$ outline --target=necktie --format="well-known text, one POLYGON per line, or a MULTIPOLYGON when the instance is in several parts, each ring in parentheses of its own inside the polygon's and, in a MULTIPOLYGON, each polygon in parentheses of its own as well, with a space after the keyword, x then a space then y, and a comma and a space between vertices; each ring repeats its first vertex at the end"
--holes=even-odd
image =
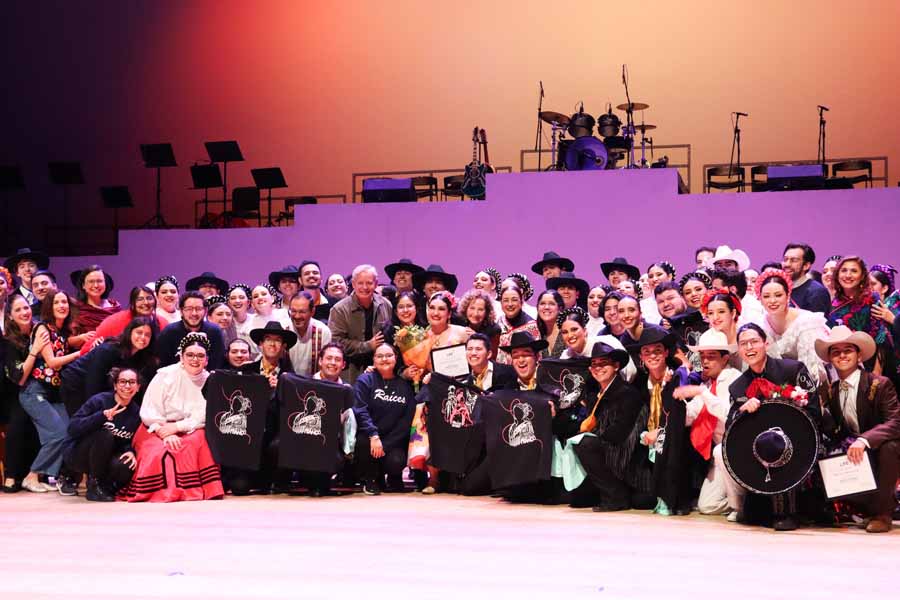
POLYGON ((855 434, 859 434, 859 428, 856 411, 855 400, 850 398, 850 393, 851 387, 849 383, 845 381, 840 381, 840 401, 843 416, 848 429, 855 434))
POLYGON ((651 391, 650 406, 650 411, 648 421, 648 431, 653 431, 659 427, 660 414, 662 403, 662 383, 654 383, 651 391))

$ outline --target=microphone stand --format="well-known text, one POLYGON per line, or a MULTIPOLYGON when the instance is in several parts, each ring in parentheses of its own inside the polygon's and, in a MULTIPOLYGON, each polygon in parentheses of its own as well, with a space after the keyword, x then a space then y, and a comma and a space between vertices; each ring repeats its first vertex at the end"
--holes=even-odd
POLYGON ((826 151, 825 153, 826 131, 826 121, 824 118, 824 112, 825 108, 822 106, 818 106, 819 116, 819 124, 818 145, 817 158, 824 170, 826 159, 825 160, 826 151))
POLYGON ((534 148, 538 155, 538 171, 541 171, 542 141, 542 126, 543 120, 541 119, 542 103, 544 96, 544 91, 541 81, 540 86, 539 105, 537 111, 537 125, 535 146, 534 148))
POLYGON ((635 131, 633 115, 633 107, 630 98, 628 87, 626 71, 626 65, 623 64, 622 75, 622 82, 624 86, 627 101, 626 118, 626 125, 624 135, 625 139, 630 139, 630 148, 626 153, 626 168, 635 168, 634 145, 634 141, 635 131))
POLYGON ((741 131, 739 127, 739 121, 741 114, 735 112, 734 133, 728 176, 731 178, 735 167, 734 162, 735 147, 737 151, 737 161, 736 168, 741 169, 741 131))

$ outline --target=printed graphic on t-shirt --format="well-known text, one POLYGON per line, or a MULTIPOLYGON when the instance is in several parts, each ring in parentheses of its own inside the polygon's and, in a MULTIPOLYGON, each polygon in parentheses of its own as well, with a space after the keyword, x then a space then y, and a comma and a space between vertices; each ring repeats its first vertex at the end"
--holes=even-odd
POLYGON ((443 402, 442 409, 442 414, 445 422, 453 428, 473 427, 474 423, 472 415, 479 395, 463 387, 458 387, 450 384, 447 389, 447 395, 443 402))
POLYGON ((322 416, 327 413, 326 402, 313 391, 308 391, 302 398, 298 392, 298 396, 302 410, 298 412, 291 413, 288 418, 288 423, 290 428, 294 433, 320 437, 324 446, 325 441, 325 437, 322 431, 322 416))
POLYGON ((249 445, 251 438, 247 431, 248 417, 252 412, 252 402, 241 389, 237 389, 232 392, 230 396, 225 396, 229 409, 216 414, 214 422, 219 431, 224 435, 232 435, 242 437, 246 437, 249 445))

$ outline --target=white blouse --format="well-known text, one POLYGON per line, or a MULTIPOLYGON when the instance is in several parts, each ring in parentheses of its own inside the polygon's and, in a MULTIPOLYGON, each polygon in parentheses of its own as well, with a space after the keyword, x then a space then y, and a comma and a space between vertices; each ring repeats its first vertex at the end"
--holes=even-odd
POLYGON ((197 376, 191 378, 180 362, 160 369, 147 387, 140 411, 141 420, 151 433, 167 423, 175 423, 181 433, 190 433, 205 426, 206 401, 202 393, 202 388, 209 374, 205 369, 197 376))
POLYGON ((768 336, 769 344, 767 354, 774 358, 787 358, 800 361, 806 366, 813 380, 814 384, 818 385, 820 378, 820 373, 824 373, 824 366, 815 351, 814 342, 818 339, 826 336, 829 330, 826 319, 823 314, 797 309, 800 313, 782 334, 778 334, 774 331, 765 317, 760 324, 768 336))

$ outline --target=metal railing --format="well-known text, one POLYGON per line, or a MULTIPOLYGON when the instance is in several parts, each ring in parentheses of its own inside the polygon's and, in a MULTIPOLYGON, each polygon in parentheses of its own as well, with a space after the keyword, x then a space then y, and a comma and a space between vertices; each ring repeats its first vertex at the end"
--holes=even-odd
MULTIPOLYGON (((657 160, 664 155, 669 155, 664 150, 675 150, 684 152, 683 157, 671 157, 667 168, 677 168, 685 182, 689 194, 691 187, 691 144, 653 144, 653 160, 657 160)), ((542 171, 550 166, 551 148, 542 148, 541 150, 525 149, 520 150, 520 172, 537 172, 537 158, 540 153, 542 171), (526 162, 532 166, 527 169, 526 162)), ((639 149, 635 147, 636 160, 639 159, 639 149)), ((648 161, 652 162, 649 157, 650 147, 647 146, 648 161)))
POLYGON ((294 220, 293 205, 300 204, 304 198, 315 198, 318 203, 346 203, 347 194, 313 194, 282 196, 272 196, 272 206, 270 215, 267 195, 261 191, 260 198, 260 209, 257 213, 242 215, 229 215, 225 209, 225 203, 221 198, 208 200, 209 216, 205 215, 207 201, 202 199, 196 200, 194 204, 194 228, 212 228, 255 227, 266 226, 271 218, 273 226, 288 225, 294 220), (336 200, 339 202, 321 202, 324 200, 336 200), (221 206, 218 212, 213 211, 221 206))
MULTIPOLYGON (((826 168, 826 178, 829 171, 833 171, 833 164, 852 161, 870 161, 872 165, 872 176, 871 180, 874 187, 875 182, 880 182, 882 187, 889 187, 888 156, 868 156, 866 157, 834 158, 828 158, 825 162, 826 168)), ((782 160, 780 161, 742 161, 741 166, 745 168, 748 174, 753 167, 760 166, 766 166, 815 165, 820 164, 820 160, 782 160)), ((703 182, 703 193, 709 193, 707 186, 707 171, 711 168, 728 167, 730 163, 709 163, 702 166, 703 182)), ((765 183, 766 180, 753 181, 752 175, 745 180, 745 186, 751 189, 754 183, 765 183)))
MULTIPOLYGON (((372 178, 384 178, 415 177, 422 176, 435 177, 439 179, 439 175, 444 177, 464 174, 466 167, 453 169, 428 169, 382 172, 352 173, 352 193, 351 202, 355 203, 362 197, 362 180, 372 178)), ((500 166, 498 167, 493 167, 495 173, 512 173, 512 166, 500 166)), ((444 192, 445 188, 440 185, 441 181, 439 180, 435 198, 444 192)), ((458 191, 453 193, 458 196, 458 191)))

